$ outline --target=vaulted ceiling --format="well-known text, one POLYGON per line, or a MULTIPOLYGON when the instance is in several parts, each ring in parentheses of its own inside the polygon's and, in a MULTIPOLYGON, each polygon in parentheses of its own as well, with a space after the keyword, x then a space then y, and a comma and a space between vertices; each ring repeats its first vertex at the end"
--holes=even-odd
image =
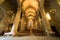
MULTIPOLYGON (((56 14, 55 12, 54 14, 59 22, 60 22, 60 13, 59 9, 60 11, 60 6, 57 1, 58 0, 45 0, 45 1, 44 5, 45 9, 46 12, 50 12, 50 10, 55 9, 56 10, 56 14)), ((17 0, 4 0, 0 1, 1 6, 5 9, 6 9, 6 11, 11 10, 14 12, 17 12, 17 6, 18 8, 17 0), (1 3, 2 3, 2 4, 1 5, 1 3), (7 10, 7 9, 8 9, 9 10, 7 10)), ((23 6, 23 8, 26 12, 26 16, 29 11, 33 11, 33 14, 31 15, 34 15, 34 13, 37 9, 38 11, 38 2, 35 0, 31 0, 27 1, 28 0, 24 1, 23 6), (31 7, 32 5, 32 9, 31 7), (32 2, 31 3, 31 1, 32 1, 32 2), (30 8, 29 9, 29 7, 30 7, 30 8)), ((21 1, 23 0, 19 0, 21 1)), ((52 13, 53 13, 53 12, 52 11, 52 13)), ((28 13, 28 15, 29 15, 29 14, 28 13)))

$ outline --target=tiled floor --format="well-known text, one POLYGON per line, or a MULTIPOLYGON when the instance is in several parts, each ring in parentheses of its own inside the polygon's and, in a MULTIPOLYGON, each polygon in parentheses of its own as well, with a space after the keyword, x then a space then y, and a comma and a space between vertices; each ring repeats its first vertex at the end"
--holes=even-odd
POLYGON ((22 37, 0 37, 0 40, 60 40, 60 38, 55 37, 51 37, 43 36, 26 36, 22 37))

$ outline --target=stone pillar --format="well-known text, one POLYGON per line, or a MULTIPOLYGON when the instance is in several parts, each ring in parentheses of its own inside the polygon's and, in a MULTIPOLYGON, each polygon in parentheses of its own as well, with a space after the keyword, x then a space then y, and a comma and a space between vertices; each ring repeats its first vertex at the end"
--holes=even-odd
POLYGON ((51 27, 49 22, 47 18, 46 19, 46 15, 43 9, 41 12, 42 18, 43 23, 44 21, 44 25, 46 29, 47 32, 47 30, 51 32, 51 27))
POLYGON ((44 8, 44 0, 41 0, 40 3, 40 10, 42 18, 43 23, 45 27, 45 32, 47 32, 49 34, 52 32, 51 27, 48 20, 47 21, 46 14, 44 8))
POLYGON ((16 35, 18 28, 19 23, 20 21, 21 9, 21 5, 20 0, 18 0, 18 9, 14 20, 13 25, 11 31, 12 32, 6 33, 4 34, 6 35, 10 35, 11 33, 14 37, 16 35))
POLYGON ((14 32, 14 36, 16 34, 18 29, 18 25, 20 21, 20 18, 21 10, 18 10, 18 11, 15 18, 12 29, 14 30, 10 30, 14 32))
POLYGON ((21 32, 24 31, 25 27, 25 23, 24 18, 23 16, 21 20, 21 25, 20 30, 21 32))

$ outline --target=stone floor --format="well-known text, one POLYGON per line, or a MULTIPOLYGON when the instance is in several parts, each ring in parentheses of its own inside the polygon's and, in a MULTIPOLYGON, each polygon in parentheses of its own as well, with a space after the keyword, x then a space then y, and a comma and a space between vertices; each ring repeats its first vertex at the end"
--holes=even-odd
POLYGON ((3 37, 4 36, 0 37, 0 40, 60 40, 60 38, 56 37, 52 37, 44 36, 29 36, 17 37, 11 37, 13 36, 8 37, 10 36, 6 37, 7 36, 3 37))

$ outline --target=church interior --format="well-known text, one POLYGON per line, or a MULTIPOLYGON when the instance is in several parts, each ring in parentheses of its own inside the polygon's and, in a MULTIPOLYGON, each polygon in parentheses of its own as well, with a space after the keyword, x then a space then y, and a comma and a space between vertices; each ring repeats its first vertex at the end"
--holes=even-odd
POLYGON ((60 0, 0 0, 0 36, 1 40, 60 40, 60 0), (16 38, 16 37, 20 37, 20 38, 16 38), (21 38, 22 36, 24 38, 21 38))

